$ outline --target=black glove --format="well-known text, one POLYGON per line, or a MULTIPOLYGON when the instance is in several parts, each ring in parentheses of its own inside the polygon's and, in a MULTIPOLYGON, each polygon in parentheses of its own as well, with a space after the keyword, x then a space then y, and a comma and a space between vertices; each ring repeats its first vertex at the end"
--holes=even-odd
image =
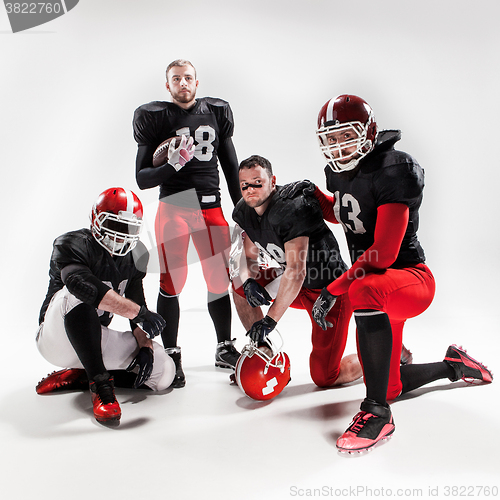
POLYGON ((316 185, 308 180, 302 180, 296 181, 283 186, 279 194, 280 198, 285 198, 292 199, 301 194, 306 195, 313 195, 316 189, 316 185))
POLYGON ((263 319, 258 321, 253 324, 251 328, 246 334, 248 336, 255 342, 263 342, 269 333, 276 327, 277 323, 274 319, 266 315, 263 319))
POLYGON ((127 368, 126 371, 131 372, 138 366, 137 376, 134 382, 133 387, 135 389, 139 387, 145 383, 150 377, 153 369, 153 365, 154 359, 153 349, 146 347, 142 347, 136 356, 127 368))
POLYGON ((138 315, 130 321, 136 324, 146 333, 147 337, 151 339, 161 334, 166 325, 166 323, 162 316, 158 314, 148 310, 145 306, 141 306, 141 308, 138 315))
POLYGON ((323 288, 319 296, 315 302, 312 309, 312 314, 315 322, 324 330, 334 325, 326 320, 326 316, 332 308, 336 302, 337 296, 332 295, 327 289, 328 288, 323 288))
POLYGON ((248 303, 251 307, 257 307, 270 304, 271 298, 269 294, 265 288, 252 278, 248 278, 243 285, 243 289, 248 303))

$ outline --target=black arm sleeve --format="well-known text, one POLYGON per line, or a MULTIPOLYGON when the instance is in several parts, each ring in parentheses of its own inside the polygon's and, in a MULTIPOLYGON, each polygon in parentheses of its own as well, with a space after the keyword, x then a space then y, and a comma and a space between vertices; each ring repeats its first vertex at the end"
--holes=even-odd
MULTIPOLYGON (((125 291, 125 296, 137 304, 141 306, 146 306, 146 302, 145 297, 143 286, 143 278, 146 274, 142 273, 133 278, 129 283, 125 291)), ((133 332, 137 324, 131 321, 130 321, 130 325, 133 332)))
POLYGON ((153 167, 152 162, 153 154, 156 148, 150 145, 139 145, 138 148, 136 160, 136 180, 140 189, 146 189, 155 187, 167 181, 176 171, 174 167, 167 163, 158 167, 153 167))
POLYGON ((239 201, 242 195, 241 194, 239 183, 238 162, 236 152, 231 137, 226 137, 219 145, 217 153, 219 158, 220 164, 225 176, 229 192, 234 205, 239 201))

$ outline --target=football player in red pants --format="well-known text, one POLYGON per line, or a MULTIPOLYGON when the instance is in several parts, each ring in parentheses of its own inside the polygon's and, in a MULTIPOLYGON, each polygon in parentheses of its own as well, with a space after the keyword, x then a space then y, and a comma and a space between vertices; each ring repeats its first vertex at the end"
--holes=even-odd
POLYGON ((404 393, 436 380, 442 379, 492 382, 492 374, 486 367, 469 356, 463 349, 453 345, 449 347, 442 362, 419 365, 400 366, 403 327, 406 319, 419 315, 432 303, 435 290, 434 278, 426 264, 423 250, 416 236, 419 222, 418 214, 424 185, 424 171, 413 157, 393 147, 400 138, 400 132, 392 130, 379 131, 371 108, 363 99, 353 95, 342 95, 329 101, 320 109, 317 132, 321 149, 328 163, 325 169, 327 188, 334 196, 327 196, 308 181, 299 182, 284 195, 313 191, 320 202, 326 220, 343 224, 353 266, 346 273, 323 289, 313 308, 314 318, 323 329, 327 327, 326 316, 338 297, 347 293, 352 305, 357 328, 358 352, 363 369, 366 392, 366 398, 350 426, 337 442, 337 448, 343 452, 362 451, 391 436, 395 428, 389 401, 404 393))
POLYGON ((262 342, 273 329, 289 307, 307 310, 311 318, 312 326, 312 351, 310 357, 310 373, 315 384, 323 388, 347 383, 360 378, 362 373, 356 353, 343 357, 352 312, 347 294, 340 298, 328 314, 329 327, 326 334, 312 319, 312 308, 323 287, 348 269, 341 257, 337 242, 323 219, 321 208, 314 196, 297 196, 293 200, 280 197, 281 186, 277 186, 270 162, 261 156, 255 155, 241 162, 239 170, 240 186, 244 197, 233 210, 233 219, 244 232, 244 252, 240 260, 239 275, 232 281, 235 292, 233 299, 248 336, 255 342, 262 342), (278 268, 262 271, 259 267, 258 260, 259 252, 263 252, 278 264, 278 268), (276 296, 272 298, 265 287, 278 277, 280 281, 276 296), (260 306, 270 305, 265 318, 260 306))
POLYGON ((166 69, 166 88, 171 93, 172 102, 152 102, 142 105, 135 111, 133 123, 134 137, 138 144, 136 164, 136 180, 141 189, 160 186, 160 198, 155 227, 161 270, 157 310, 164 318, 167 324, 162 334, 163 345, 178 367, 172 387, 185 386, 185 376, 182 368, 180 348, 177 344, 180 311, 179 296, 186 282, 188 265, 187 260, 188 245, 191 237, 198 253, 208 291, 208 310, 214 325, 218 342, 214 361, 217 367, 233 369, 239 356, 231 336, 231 306, 228 292, 229 282, 227 262, 230 245, 229 228, 221 209, 218 161, 225 176, 232 201, 236 203, 241 197, 238 182, 238 163, 232 139, 234 125, 232 111, 228 103, 221 99, 208 97, 196 98, 198 83, 195 68, 188 60, 175 60, 166 69), (155 168, 152 162, 154 151, 163 141, 175 136, 185 137, 177 148, 169 148, 168 162, 155 168))

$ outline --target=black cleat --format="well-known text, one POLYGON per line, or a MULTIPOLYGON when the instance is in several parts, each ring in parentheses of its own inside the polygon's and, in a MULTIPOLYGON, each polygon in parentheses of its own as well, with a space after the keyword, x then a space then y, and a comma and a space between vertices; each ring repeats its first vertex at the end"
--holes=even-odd
POLYGON ((215 356, 215 367, 230 369, 234 370, 237 362, 240 356, 240 354, 234 346, 236 339, 231 340, 227 340, 219 343, 217 345, 215 356))
POLYGON ((165 352, 171 357, 175 364, 176 372, 173 380, 169 388, 181 388, 185 386, 186 382, 184 373, 182 368, 181 353, 181 348, 177 346, 175 347, 165 349, 165 352))
POLYGON ((404 366, 405 365, 412 364, 413 362, 413 356, 410 350, 408 349, 403 345, 402 346, 400 362, 400 365, 404 366))

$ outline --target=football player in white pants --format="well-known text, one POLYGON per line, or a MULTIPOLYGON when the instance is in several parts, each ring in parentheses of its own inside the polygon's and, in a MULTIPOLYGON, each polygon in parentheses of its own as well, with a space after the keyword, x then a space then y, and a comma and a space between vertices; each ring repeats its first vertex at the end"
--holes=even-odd
POLYGON ((95 418, 102 423, 119 423, 121 410, 114 393, 114 386, 162 390, 170 386, 175 375, 175 364, 159 344, 151 340, 162 332, 165 322, 161 315, 147 310, 142 281, 145 276, 149 254, 139 239, 143 212, 142 204, 135 194, 123 188, 110 188, 100 195, 91 211, 91 228, 69 232, 55 239, 50 264, 48 291, 40 312, 37 346, 41 354, 50 362, 65 369, 54 372, 39 383, 35 389, 39 395, 65 390, 90 388, 95 418), (123 332, 110 329, 109 325, 115 313, 130 320, 131 330, 123 332))

